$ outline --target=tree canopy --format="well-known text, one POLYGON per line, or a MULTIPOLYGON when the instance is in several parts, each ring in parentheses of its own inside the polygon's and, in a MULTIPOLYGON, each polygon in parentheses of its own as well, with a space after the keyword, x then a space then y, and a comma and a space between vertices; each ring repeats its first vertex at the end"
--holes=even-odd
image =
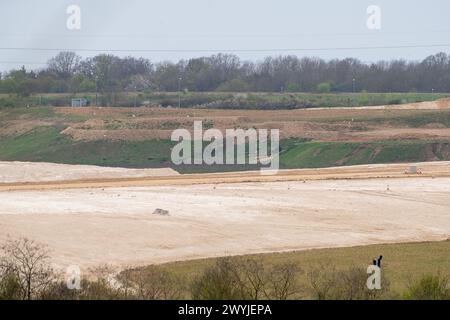
POLYGON ((99 92, 108 94, 119 91, 173 91, 184 90, 204 92, 209 91, 241 91, 276 92, 280 91, 299 92, 350 92, 354 91, 383 92, 450 92, 450 55, 442 53, 430 56, 421 61, 391 60, 368 64, 353 58, 326 60, 313 57, 282 56, 268 57, 259 62, 242 61, 239 57, 231 54, 220 54, 175 62, 167 61, 156 63, 144 58, 121 57, 105 54, 83 59, 74 52, 61 52, 48 61, 47 65, 39 70, 27 70, 23 67, 3 74, 0 80, 0 93, 13 93, 26 96, 38 92, 42 93, 99 92))

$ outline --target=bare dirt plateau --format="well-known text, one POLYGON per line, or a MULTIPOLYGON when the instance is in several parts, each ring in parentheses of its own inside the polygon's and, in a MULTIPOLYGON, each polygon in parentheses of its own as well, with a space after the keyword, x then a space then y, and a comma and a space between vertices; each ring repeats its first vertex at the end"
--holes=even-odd
POLYGON ((69 165, 49 163, 15 162, 0 161, 0 183, 34 182, 61 181, 96 179, 101 176, 104 179, 125 178, 123 177, 131 178, 155 176, 166 176, 179 175, 176 171, 169 168, 145 169, 130 169, 105 167, 82 165, 69 165))
MULTIPOLYGON (((450 176, 441 172, 450 173, 450 163, 420 164, 425 174, 421 176, 404 176, 405 165, 363 166, 314 170, 296 170, 283 172, 269 180, 251 180, 257 173, 205 175, 206 179, 200 182, 202 175, 195 175, 195 180, 180 184, 183 176, 174 176, 160 185, 154 179, 152 184, 140 184, 143 180, 122 181, 120 186, 111 185, 95 188, 87 182, 68 188, 60 188, 57 183, 43 188, 39 186, 26 189, 0 189, 0 232, 0 244, 8 237, 26 236, 49 246, 55 266, 63 268, 70 265, 80 265, 82 269, 102 264, 109 264, 120 267, 227 255, 399 242, 444 240, 450 237, 450 176), (169 210, 169 216, 160 216, 151 214, 158 208, 169 210), (234 177, 231 182, 216 183, 228 175, 234 177), (320 176, 324 180, 315 180, 314 176, 320 176)), ((25 164, 16 163, 15 171, 13 164, 0 164, 2 183, 27 180, 20 173, 25 164)), ((73 166, 65 166, 70 179, 73 166)), ((42 178, 50 179, 50 175, 44 174, 42 178)))

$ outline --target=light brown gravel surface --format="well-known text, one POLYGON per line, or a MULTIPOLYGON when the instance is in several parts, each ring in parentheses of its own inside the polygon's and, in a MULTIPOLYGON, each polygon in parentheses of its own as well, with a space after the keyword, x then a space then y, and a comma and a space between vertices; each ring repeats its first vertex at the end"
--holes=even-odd
MULTIPOLYGON (((100 187, 88 181, 63 189, 56 183, 50 183, 46 189, 39 185, 25 190, 0 191, 0 243, 8 237, 26 236, 48 246, 56 266, 63 268, 77 263, 83 269, 102 264, 109 264, 120 267, 226 255, 350 246, 383 243, 444 240, 450 237, 450 167, 448 163, 419 164, 424 171, 424 175, 406 177, 403 172, 406 165, 384 165, 314 170, 295 170, 259 180, 256 173, 205 175, 196 175, 191 181, 182 175, 171 177, 117 181, 105 187, 100 187), (151 215, 157 207, 169 211, 169 216, 151 215), (141 181, 153 181, 147 185, 141 181)), ((10 180, 14 177, 12 167, 8 167, 10 180)))

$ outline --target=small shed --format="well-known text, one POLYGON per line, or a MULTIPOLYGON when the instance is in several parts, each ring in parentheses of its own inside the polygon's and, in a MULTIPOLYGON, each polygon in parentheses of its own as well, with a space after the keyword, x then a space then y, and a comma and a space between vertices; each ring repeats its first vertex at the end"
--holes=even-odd
POLYGON ((420 175, 423 174, 422 170, 416 166, 415 165, 411 165, 413 166, 409 166, 405 171, 405 174, 416 174, 420 175))
POLYGON ((417 174, 418 172, 417 166, 409 166, 407 169, 407 173, 410 174, 417 174))
POLYGON ((88 100, 85 98, 76 98, 71 100, 71 106, 74 107, 84 107, 89 105, 89 100, 88 100))

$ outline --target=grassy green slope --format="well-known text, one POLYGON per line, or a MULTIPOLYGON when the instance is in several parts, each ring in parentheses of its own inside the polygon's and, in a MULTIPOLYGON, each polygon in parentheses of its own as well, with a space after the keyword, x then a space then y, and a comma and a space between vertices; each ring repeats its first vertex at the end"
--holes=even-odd
MULTIPOLYGON (((307 168, 362 164, 379 163, 390 163, 413 162, 427 161, 433 159, 428 159, 427 150, 433 150, 433 145, 448 146, 449 142, 432 142, 409 140, 404 141, 394 141, 363 143, 331 142, 327 143, 317 142, 307 142, 296 146, 284 152, 281 157, 281 161, 282 167, 289 168, 305 167, 307 168)), ((448 160, 444 155, 437 153, 435 155, 438 160, 448 160)))
MULTIPOLYGON (((167 166, 171 164, 170 157, 171 147, 175 144, 169 140, 127 141, 73 141, 68 137, 59 133, 62 128, 52 127, 38 127, 33 130, 22 135, 9 137, 2 137, 0 141, 0 160, 49 162, 73 164, 88 164, 106 166, 141 167, 150 167, 167 166)), ((362 143, 330 142, 307 142, 300 140, 291 139, 282 141, 281 168, 307 168, 376 163, 390 163, 413 162, 432 160, 449 160, 449 152, 440 152, 444 150, 450 150, 450 142, 432 142, 411 140, 362 143), (430 152, 434 158, 430 160, 430 152)), ((207 167, 192 166, 188 168, 179 168, 183 172, 200 172, 232 170, 237 168, 233 166, 223 167, 221 166, 207 167)))
POLYGON ((107 166, 144 167, 150 167, 157 166, 170 160, 170 150, 171 142, 166 140, 152 140, 140 142, 104 141, 94 141, 90 142, 82 141, 73 141, 69 137, 59 134, 59 129, 54 127, 39 127, 34 130, 22 135, 14 137, 2 138, 0 145, 0 160, 7 160, 49 162, 76 164, 89 164, 107 166))

